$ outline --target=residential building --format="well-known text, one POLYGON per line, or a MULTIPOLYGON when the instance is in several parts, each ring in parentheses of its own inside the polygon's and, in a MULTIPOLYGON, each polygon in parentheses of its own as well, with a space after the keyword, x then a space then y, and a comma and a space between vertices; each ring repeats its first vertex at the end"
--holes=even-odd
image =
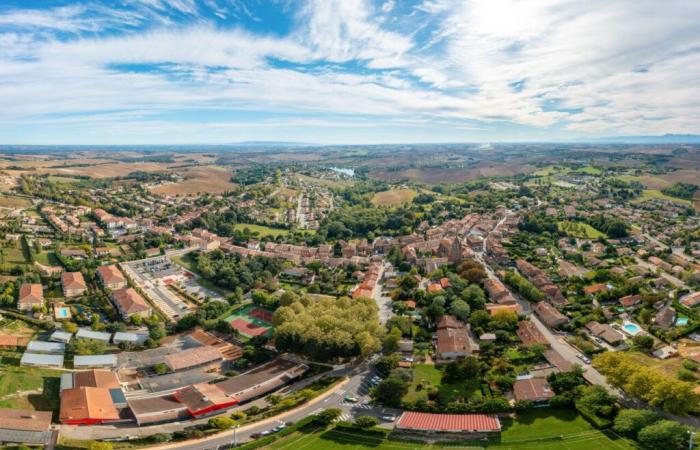
POLYGON ((127 281, 123 274, 116 265, 102 265, 97 268, 97 274, 103 286, 108 289, 114 290, 124 288, 127 286, 127 281))
POLYGON ((83 277, 80 272, 65 272, 61 274, 61 279, 64 296, 68 298, 80 296, 84 294, 87 290, 87 286, 83 277))
POLYGON ((137 315, 145 318, 150 317, 152 313, 152 309, 142 296, 132 288, 123 288, 112 291, 112 298, 113 302, 124 319, 137 315))
POLYGON ((20 286, 17 307, 17 309, 21 311, 32 311, 36 308, 42 308, 44 301, 42 285, 37 283, 25 283, 20 286))

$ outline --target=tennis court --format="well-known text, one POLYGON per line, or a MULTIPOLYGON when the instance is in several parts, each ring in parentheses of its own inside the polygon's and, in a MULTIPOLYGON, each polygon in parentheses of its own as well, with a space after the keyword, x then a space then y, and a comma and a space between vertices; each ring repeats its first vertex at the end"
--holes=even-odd
POLYGON ((273 316, 272 312, 253 305, 249 305, 237 311, 224 320, 229 323, 233 329, 237 330, 242 335, 246 337, 252 337, 264 335, 269 337, 272 333, 273 325, 272 327, 273 316))

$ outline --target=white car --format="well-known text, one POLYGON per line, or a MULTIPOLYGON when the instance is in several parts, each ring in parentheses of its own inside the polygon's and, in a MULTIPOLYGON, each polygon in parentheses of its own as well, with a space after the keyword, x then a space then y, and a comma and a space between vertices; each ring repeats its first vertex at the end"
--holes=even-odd
POLYGON ((386 421, 393 422, 396 420, 396 416, 390 415, 383 415, 382 414, 381 419, 386 421))

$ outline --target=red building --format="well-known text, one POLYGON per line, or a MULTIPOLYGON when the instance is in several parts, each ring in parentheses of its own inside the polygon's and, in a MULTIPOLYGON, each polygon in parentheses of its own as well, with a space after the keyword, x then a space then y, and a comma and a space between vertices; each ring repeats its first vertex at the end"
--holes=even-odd
POLYGON ((178 391, 174 394, 174 398, 179 402, 186 406, 188 413, 195 417, 202 416, 217 411, 235 406, 238 402, 236 399, 229 397, 216 385, 204 383, 200 383, 186 387, 178 391))

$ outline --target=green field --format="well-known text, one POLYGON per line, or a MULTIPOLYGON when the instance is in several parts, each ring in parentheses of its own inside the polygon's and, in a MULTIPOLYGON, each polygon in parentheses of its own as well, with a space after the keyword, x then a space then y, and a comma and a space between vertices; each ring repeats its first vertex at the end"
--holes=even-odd
POLYGON ((564 232, 568 235, 574 237, 582 238, 595 239, 601 237, 605 237, 605 234, 594 228, 587 223, 566 221, 558 221, 558 227, 560 231, 564 232))
POLYGON ((329 188, 342 188, 350 186, 354 183, 349 180, 337 180, 323 179, 301 174, 297 174, 296 176, 298 179, 308 183, 329 188))
POLYGON ((434 365, 418 364, 413 367, 413 380, 408 392, 404 398, 405 401, 428 400, 428 393, 432 390, 437 390, 438 394, 437 401, 444 404, 456 401, 461 401, 481 397, 480 383, 479 380, 464 380, 454 383, 447 383, 442 381, 442 371, 434 365))
POLYGON ((44 251, 35 255, 35 260, 41 264, 45 265, 54 266, 61 266, 60 262, 56 256, 54 252, 44 251))
POLYGON ((594 429, 573 410, 553 410, 545 408, 521 414, 517 419, 503 419, 500 442, 466 442, 460 446, 440 444, 431 445, 388 440, 351 431, 335 429, 328 431, 319 431, 312 433, 296 433, 264 448, 282 450, 360 450, 364 449, 385 450, 433 450, 454 448, 473 449, 486 448, 496 450, 521 449, 536 450, 586 450, 590 449, 623 450, 636 448, 632 443, 594 429))
POLYGON ((19 361, 21 357, 21 353, 7 351, 0 354, 2 362, 0 369, 0 407, 29 409, 34 410, 49 410, 56 411, 58 408, 60 376, 61 372, 56 370, 28 367, 19 367, 19 361))
POLYGON ((279 236, 284 236, 288 234, 290 230, 273 228, 265 226, 253 224, 237 223, 239 224, 235 224, 235 229, 242 231, 247 228, 251 233, 258 233, 259 237, 270 236, 276 237, 279 236))
POLYGON ((663 194, 660 190, 647 189, 649 190, 644 190, 641 196, 632 202, 637 203, 642 202, 647 200, 656 199, 672 202, 689 206, 693 204, 690 200, 682 199, 670 196, 663 194))

